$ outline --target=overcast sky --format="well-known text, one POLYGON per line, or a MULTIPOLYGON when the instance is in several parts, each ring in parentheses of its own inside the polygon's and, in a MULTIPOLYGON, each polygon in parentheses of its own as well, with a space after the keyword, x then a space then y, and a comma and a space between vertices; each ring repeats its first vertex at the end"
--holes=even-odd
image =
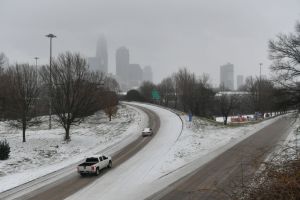
POLYGON ((154 81, 157 82, 176 71, 181 67, 186 67, 197 74, 209 73, 214 85, 219 83, 219 66, 231 61, 235 67, 235 75, 241 74, 245 76, 252 75, 258 75, 260 62, 264 63, 262 73, 267 74, 269 64, 267 46, 268 40, 274 38, 280 32, 286 33, 294 31, 295 22, 300 19, 300 0, 146 0, 0 0, 0 52, 4 52, 9 58, 11 64, 17 62, 25 62, 34 63, 34 57, 40 57, 39 64, 45 64, 49 62, 49 40, 44 36, 49 33, 53 33, 58 36, 53 42, 53 55, 66 51, 79 52, 85 56, 94 56, 98 37, 103 33, 107 37, 109 60, 109 71, 115 74, 115 52, 118 47, 125 46, 130 49, 130 63, 137 63, 142 66, 151 65, 154 72, 154 81))

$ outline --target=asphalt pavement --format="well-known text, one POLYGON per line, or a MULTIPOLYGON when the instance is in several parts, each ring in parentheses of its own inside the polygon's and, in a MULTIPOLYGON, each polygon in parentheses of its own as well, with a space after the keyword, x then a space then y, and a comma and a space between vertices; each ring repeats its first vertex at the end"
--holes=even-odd
POLYGON ((112 158, 113 163, 113 167, 110 169, 102 169, 99 176, 91 176, 81 177, 73 168, 74 172, 66 176, 42 187, 38 189, 31 191, 30 188, 33 184, 31 183, 25 184, 11 190, 5 192, 0 195, 1 199, 9 199, 32 200, 60 200, 65 198, 73 194, 83 188, 87 186, 97 179, 104 175, 108 170, 113 170, 135 154, 140 150, 154 137, 158 130, 160 126, 160 120, 158 116, 152 111, 143 107, 135 105, 131 105, 143 111, 148 115, 149 119, 149 127, 153 129, 154 134, 150 137, 144 137, 140 136, 134 141, 114 154, 112 158), (18 196, 18 193, 23 195, 13 199, 14 196, 18 196), (29 190, 30 192, 25 193, 29 190))
POLYGON ((147 200, 196 200, 222 200, 231 199, 229 195, 235 189, 251 179, 257 170, 262 165, 260 165, 278 144, 287 137, 292 120, 288 117, 282 117, 273 123, 257 132, 234 146, 200 168, 191 173, 148 198, 147 200))

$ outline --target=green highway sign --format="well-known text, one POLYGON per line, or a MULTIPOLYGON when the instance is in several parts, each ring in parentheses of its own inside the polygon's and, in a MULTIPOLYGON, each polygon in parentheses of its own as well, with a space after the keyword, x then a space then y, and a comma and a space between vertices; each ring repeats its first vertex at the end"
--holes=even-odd
POLYGON ((152 92, 152 99, 155 100, 160 100, 160 96, 159 92, 155 89, 153 89, 152 92))

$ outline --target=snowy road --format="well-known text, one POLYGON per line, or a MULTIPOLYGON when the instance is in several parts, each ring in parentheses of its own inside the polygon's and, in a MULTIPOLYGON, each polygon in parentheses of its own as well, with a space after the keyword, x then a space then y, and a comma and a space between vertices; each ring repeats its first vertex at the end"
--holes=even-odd
POLYGON ((181 133, 182 127, 182 121, 177 115, 167 110, 151 105, 143 105, 144 107, 149 109, 159 115, 161 124, 160 128, 153 139, 145 147, 129 160, 125 162, 117 168, 108 172, 103 176, 95 181, 90 185, 67 199, 70 200, 78 200, 87 199, 91 200, 96 199, 114 200, 121 199, 142 199, 146 198, 148 194, 141 192, 147 190, 153 181, 153 177, 152 173, 155 173, 156 165, 163 161, 164 155, 168 153, 177 140, 181 133))
MULTIPOLYGON (((0 193, 0 199, 38 199, 57 200, 62 199, 68 196, 91 183, 99 177, 93 177, 81 178, 75 171, 77 164, 73 164, 63 169, 47 175, 2 193, 0 193)), ((145 138, 141 137, 140 131, 137 132, 119 142, 101 151, 101 153, 112 155, 114 168, 112 170, 132 156, 146 145, 150 140, 151 142, 152 137, 145 138)), ((147 121, 141 123, 139 126, 143 126, 147 124, 155 131, 159 130, 160 122, 159 117, 154 113, 144 108, 137 106, 133 106, 147 114, 147 121)), ((107 170, 103 170, 100 177, 106 174, 107 170)))
MULTIPOLYGON (((183 149, 182 147, 193 149, 194 142, 185 143, 185 138, 189 136, 192 129, 190 128, 191 124, 185 122, 183 114, 179 116, 168 110, 158 107, 150 105, 142 105, 157 114, 160 118, 161 122, 161 126, 155 138, 141 151, 114 171, 110 172, 87 187, 67 198, 67 200, 95 199, 112 200, 126 199, 135 200, 146 199, 152 195, 160 191, 199 168, 229 149, 254 134, 255 135, 271 124, 276 124, 278 118, 270 119, 257 124, 247 126, 242 126, 238 128, 214 127, 210 125, 206 125, 202 122, 200 129, 204 130, 203 135, 195 134, 203 138, 203 142, 196 144, 197 148, 205 147, 209 148, 200 150, 207 153, 195 157, 193 161, 189 161, 188 157, 184 154, 178 154, 183 156, 182 164, 176 161, 176 149, 183 149), (219 142, 219 137, 226 142, 219 142), (167 165, 172 164, 172 167, 165 168, 167 165), (212 135, 212 141, 211 139, 209 135, 212 135)), ((222 169, 222 163, 218 163, 219 164, 214 166, 215 171, 218 168, 222 169)), ((212 169, 210 173, 214 173, 212 169)))
POLYGON ((119 145, 115 146, 119 148, 119 151, 115 148, 109 149, 109 153, 113 155, 114 168, 111 170, 104 170, 100 177, 95 177, 81 178, 74 172, 70 175, 40 189, 22 196, 22 199, 40 200, 38 199, 55 200, 67 198, 67 200, 94 199, 112 200, 125 199, 136 200, 145 199, 165 188, 199 168, 240 142, 263 129, 278 120, 278 118, 269 119, 256 124, 245 125, 237 127, 229 127, 195 117, 193 118, 193 122, 189 122, 184 113, 177 113, 157 106, 137 103, 129 103, 133 106, 138 107, 148 113, 151 122, 150 127, 153 127, 156 136, 143 138, 138 134, 139 140, 127 144, 127 148, 120 151, 119 145))
POLYGON ((237 187, 242 187, 242 183, 245 183, 252 178, 260 166, 260 165, 274 149, 285 140, 291 129, 289 128, 294 124, 290 117, 282 117, 276 119, 275 123, 270 124, 244 140, 240 142, 213 159, 203 166, 197 169, 191 173, 165 188, 151 197, 147 198, 147 200, 156 200, 160 199, 167 200, 177 200, 208 199, 212 200, 219 199, 233 199, 227 194, 233 194, 233 190, 237 187))

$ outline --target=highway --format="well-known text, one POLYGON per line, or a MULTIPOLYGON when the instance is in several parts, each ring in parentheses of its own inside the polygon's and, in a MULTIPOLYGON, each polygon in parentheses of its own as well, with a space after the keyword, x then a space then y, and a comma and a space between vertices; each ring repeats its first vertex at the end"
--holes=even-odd
POLYGON ((223 200, 230 199, 227 193, 230 193, 235 188, 235 184, 240 185, 251 178, 260 166, 260 163, 265 160, 269 154, 281 140, 284 140, 287 135, 290 125, 290 119, 283 117, 273 123, 257 132, 248 138, 242 141, 220 155, 195 171, 191 173, 146 199, 149 200, 190 200, 197 199, 214 200, 221 199, 223 200))
MULTIPOLYGON (((42 177, 41 180, 38 179, 7 191, 0 194, 0 199, 10 199, 33 200, 60 200, 65 198, 71 195, 81 189, 87 186, 97 179, 104 175, 108 169, 102 170, 99 176, 90 176, 82 178, 75 170, 75 166, 71 166, 66 169, 62 169, 61 172, 54 173, 54 175, 49 175, 49 178, 46 177, 42 177), (58 179, 35 190, 32 190, 31 187, 35 187, 39 184, 43 185, 43 182, 47 182, 53 176, 59 176, 63 177, 58 179), (62 174, 68 170, 74 171, 66 176, 62 174)), ((128 145, 117 152, 112 156, 113 164, 113 168, 108 170, 113 170, 116 168, 139 151, 154 137, 160 126, 160 120, 158 116, 152 111, 146 108, 135 105, 130 106, 134 106, 143 111, 148 115, 149 121, 149 127, 153 129, 154 133, 153 137, 140 137, 128 145)))

